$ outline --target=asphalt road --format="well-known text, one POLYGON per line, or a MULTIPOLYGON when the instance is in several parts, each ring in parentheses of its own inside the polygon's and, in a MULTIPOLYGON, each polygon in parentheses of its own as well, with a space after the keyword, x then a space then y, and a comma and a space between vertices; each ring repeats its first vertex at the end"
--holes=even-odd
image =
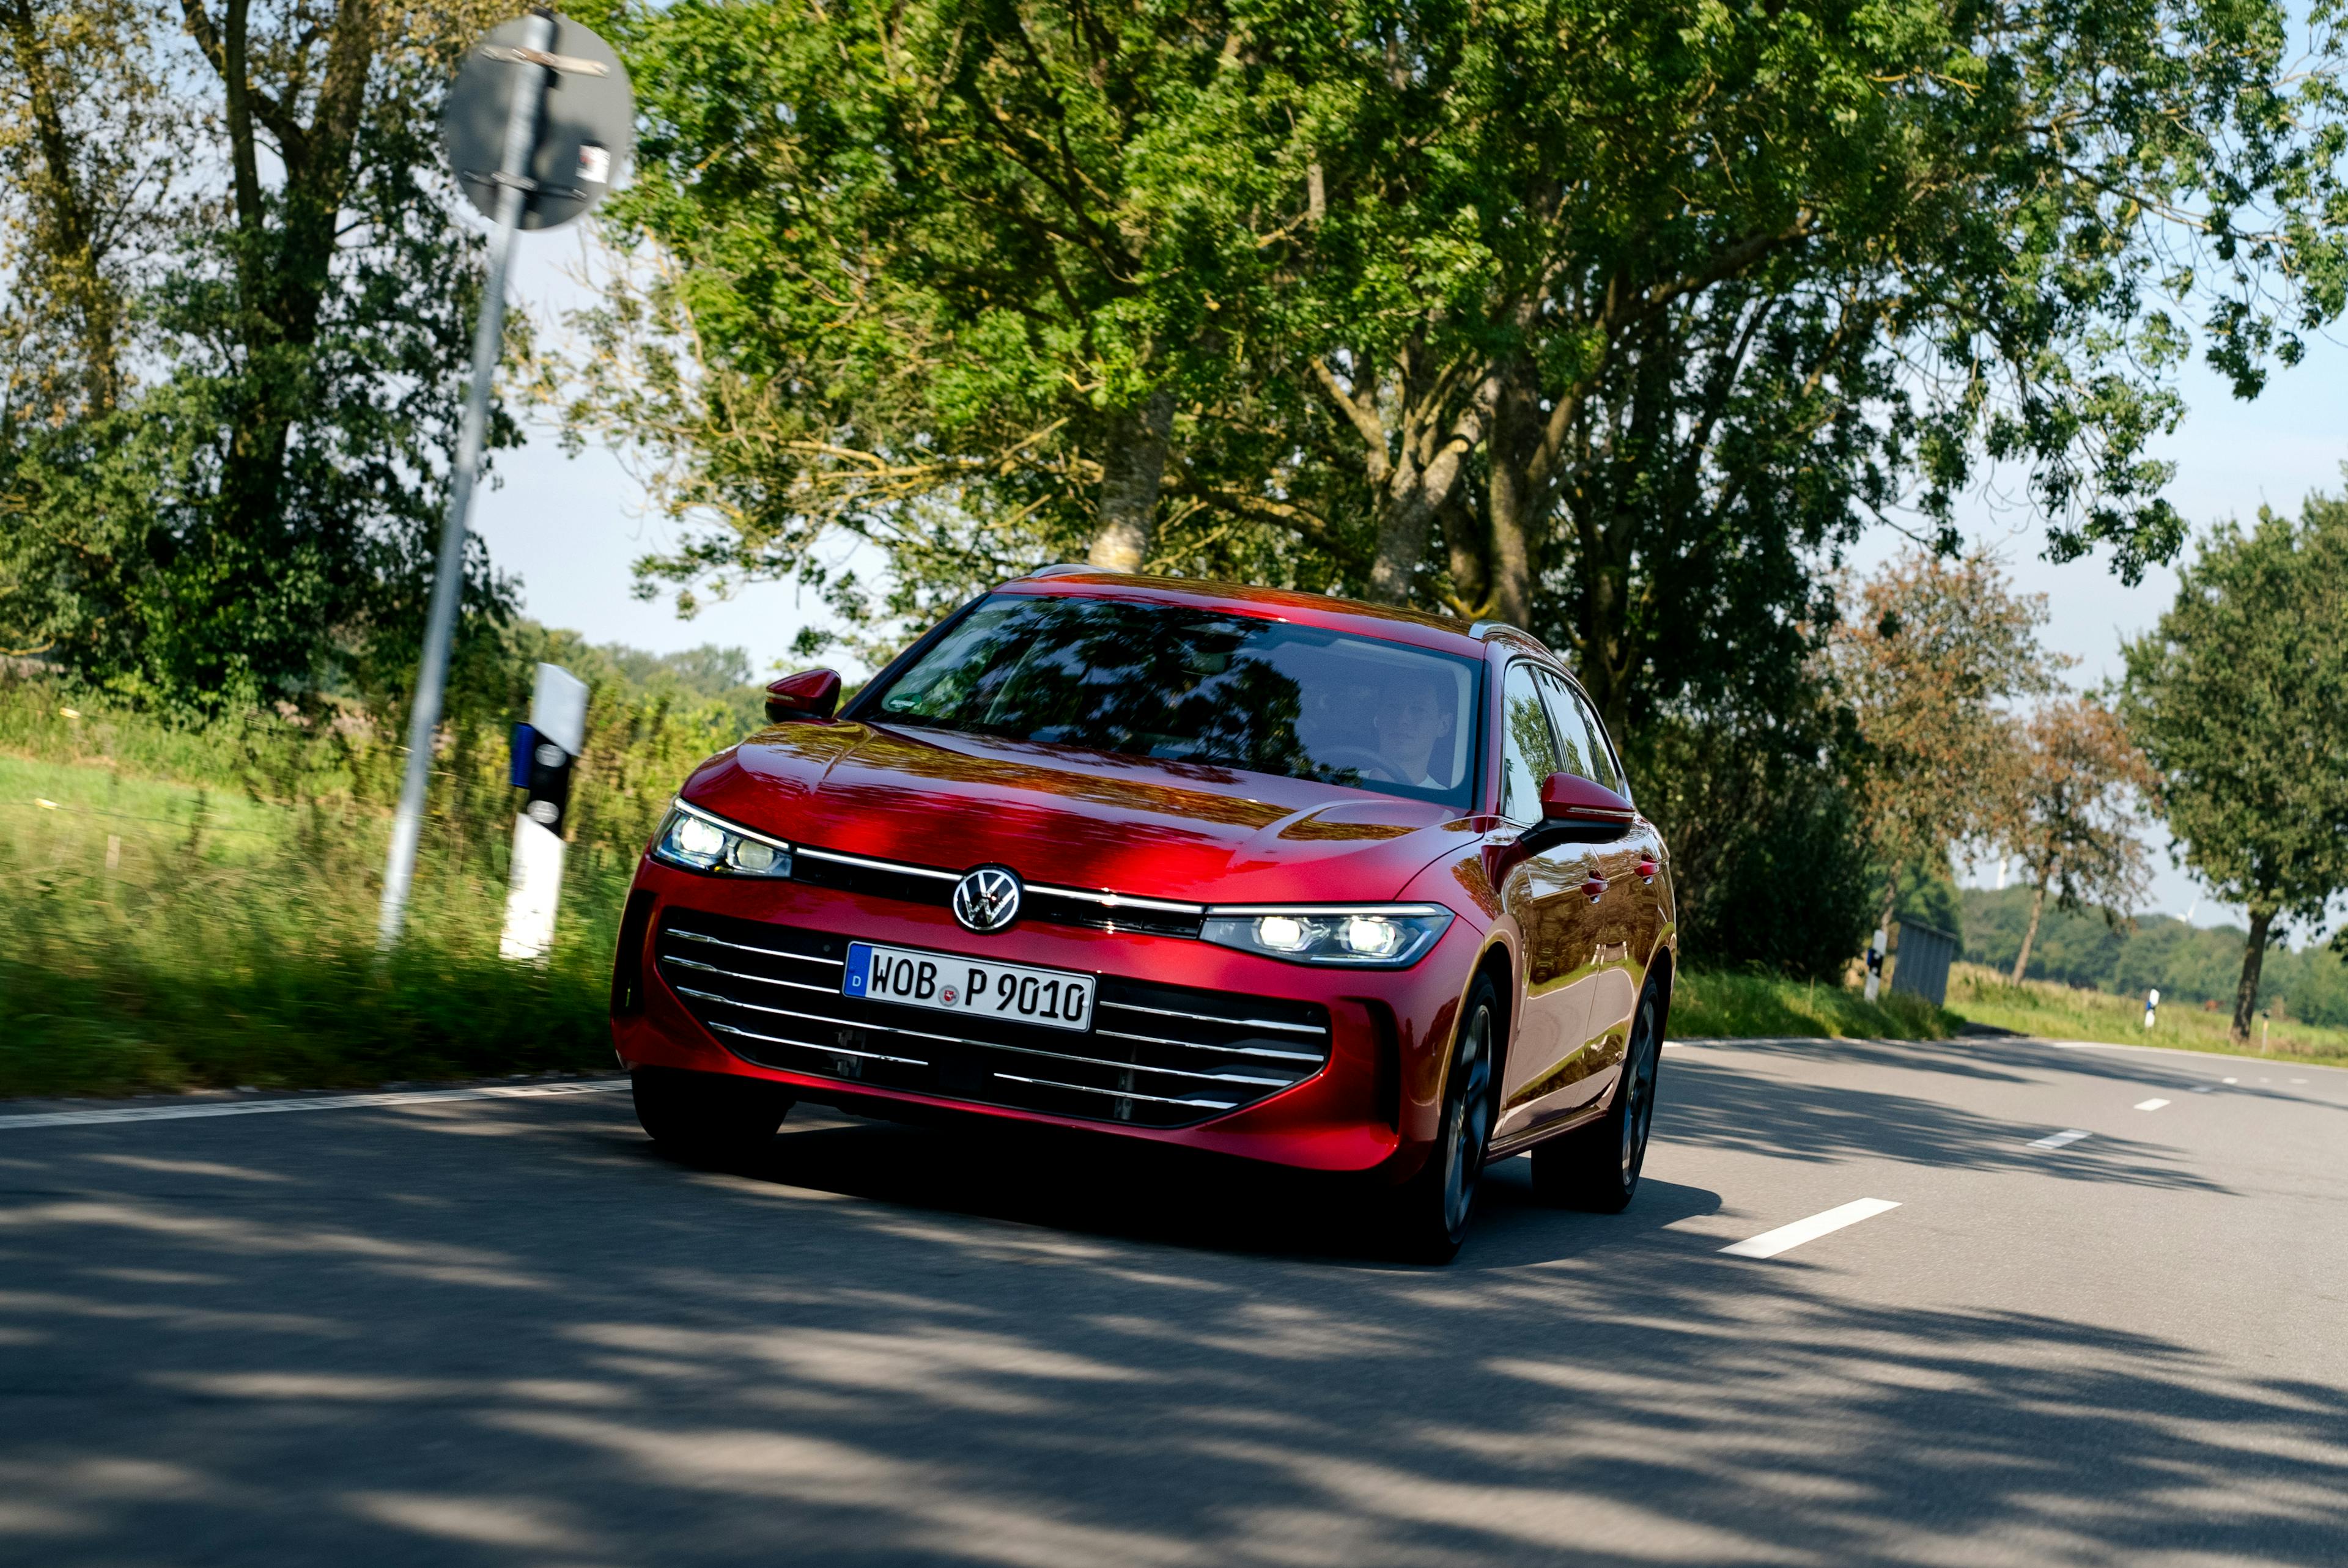
POLYGON ((0 1560, 12 1564, 819 1564, 2114 1563, 2348 1563, 2348 1073, 2263 1061, 1996 1040, 1930 1046, 1771 1041, 1670 1050, 1648 1182, 1630 1213, 1600 1218, 1537 1207, 1520 1160, 1498 1167, 1476 1235, 1447 1270, 1381 1264, 1328 1216, 1323 1191, 1051 1140, 982 1141, 801 1111, 754 1173, 693 1173, 652 1153, 620 1093, 592 1091, 79 1126, 0 1120, 0 1560), (1782 1229, 1839 1209, 1841 1228, 1782 1229))

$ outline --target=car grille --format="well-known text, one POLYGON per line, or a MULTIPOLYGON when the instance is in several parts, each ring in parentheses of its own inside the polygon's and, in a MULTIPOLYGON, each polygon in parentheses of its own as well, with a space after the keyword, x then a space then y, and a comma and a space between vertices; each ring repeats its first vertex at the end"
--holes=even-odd
POLYGON ((1159 1127, 1187 1125, 1247 1106, 1314 1075, 1326 1064, 1330 1047, 1329 1014, 1321 1005, 1100 978, 1097 983, 1093 1028, 1083 1033, 975 1014, 966 1016, 842 996, 839 988, 849 941, 846 937, 691 911, 674 911, 659 928, 654 950, 660 973, 696 1019, 741 1058, 760 1065, 883 1090, 902 1090, 1065 1116, 1159 1127))

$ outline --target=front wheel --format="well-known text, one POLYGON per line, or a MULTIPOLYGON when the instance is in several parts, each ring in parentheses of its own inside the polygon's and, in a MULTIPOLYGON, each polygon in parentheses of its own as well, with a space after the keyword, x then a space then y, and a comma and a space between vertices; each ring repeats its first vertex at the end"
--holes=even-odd
POLYGON ((1536 1146, 1531 1153, 1533 1184, 1538 1194, 1553 1204, 1599 1213, 1619 1213, 1631 1203, 1640 1180, 1653 1121, 1661 1042, 1661 1008, 1654 987, 1643 992, 1612 1106, 1592 1124, 1536 1146))
POLYGON ((736 1076, 648 1067, 637 1069, 632 1075, 633 1098, 639 1122, 663 1153, 689 1164, 728 1167, 756 1155, 770 1142, 795 1101, 765 1081, 736 1076))
POLYGON ((1421 1171, 1396 1194, 1391 1235, 1397 1254, 1414 1261, 1444 1264, 1455 1257, 1468 1231, 1491 1131, 1494 1069, 1500 1017, 1496 991, 1488 977, 1479 977, 1468 996, 1446 1073, 1437 1143, 1421 1171))

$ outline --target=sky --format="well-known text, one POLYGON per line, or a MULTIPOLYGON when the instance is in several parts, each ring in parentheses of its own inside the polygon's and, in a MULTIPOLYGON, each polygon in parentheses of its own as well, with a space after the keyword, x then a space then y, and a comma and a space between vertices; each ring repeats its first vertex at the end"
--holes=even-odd
MULTIPOLYGON (((755 584, 730 600, 706 602, 692 620, 679 618, 667 593, 648 603, 633 597, 632 562, 669 541, 669 530, 644 508, 642 487, 615 456, 598 448, 566 457, 550 427, 532 425, 526 446, 497 455, 494 487, 478 496, 473 522, 498 568, 520 578, 525 612, 544 623, 659 652, 711 643, 745 648, 757 671, 782 665, 801 626, 825 623, 819 607, 789 584, 755 584)), ((2261 504, 2293 512, 2309 491, 2339 488, 2348 451, 2348 344, 2319 339, 2298 367, 2274 374, 2259 400, 2240 403, 2217 376, 2197 367, 2181 384, 2188 414, 2158 452, 2178 466, 2168 494, 2198 532, 2226 518, 2250 518, 2261 504)), ((2095 556, 2058 567, 2043 559, 2044 535, 2024 514, 1971 507, 1970 538, 2001 558, 2022 590, 2046 596, 2045 644, 2076 660, 2066 679, 2090 690, 2119 676, 2121 642, 2150 628, 2176 594, 2176 574, 2156 568, 2131 589, 2095 556)), ((580 230, 520 236, 511 298, 551 329, 561 311, 582 302, 580 230)), ((2153 856, 2158 873, 2145 911, 2188 916, 2199 926, 2243 920, 2240 912, 2212 902, 2187 875, 2169 866, 2164 838, 2153 856)), ((1861 571, 1896 553, 1905 540, 1879 528, 1853 552, 1861 571)), ((1993 865, 1962 878, 1975 886, 1994 883, 1993 865)))

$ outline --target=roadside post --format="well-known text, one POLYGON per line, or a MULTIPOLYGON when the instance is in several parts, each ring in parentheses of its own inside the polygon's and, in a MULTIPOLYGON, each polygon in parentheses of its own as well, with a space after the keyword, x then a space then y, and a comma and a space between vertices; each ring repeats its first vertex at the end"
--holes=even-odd
POLYGON ((499 954, 509 960, 543 963, 551 947, 565 857, 565 828, 573 765, 583 748, 588 685, 556 665, 537 664, 529 722, 516 726, 511 781, 528 793, 515 821, 509 893, 499 954))
POLYGON ((2144 1020, 2144 1027, 2147 1031, 2155 1028, 2157 1010, 2159 999, 2159 993, 2157 988, 2148 989, 2147 996, 2144 1020))
POLYGON ((624 68, 607 43, 575 21, 541 7, 491 30, 469 54, 443 109, 443 147, 460 188, 473 205, 493 220, 485 284, 472 351, 469 387, 454 461, 408 733, 408 751, 386 864, 378 927, 378 948, 388 950, 399 938, 413 876, 461 587, 469 506, 484 455, 489 403, 502 346, 507 278, 515 232, 556 228, 589 211, 623 169, 633 139, 633 96, 624 68))
POLYGON ((1882 927, 1878 927, 1865 958, 1866 975, 1863 998, 1869 1003, 1877 1002, 1879 993, 1883 964, 1888 947, 1888 930, 1882 927))

